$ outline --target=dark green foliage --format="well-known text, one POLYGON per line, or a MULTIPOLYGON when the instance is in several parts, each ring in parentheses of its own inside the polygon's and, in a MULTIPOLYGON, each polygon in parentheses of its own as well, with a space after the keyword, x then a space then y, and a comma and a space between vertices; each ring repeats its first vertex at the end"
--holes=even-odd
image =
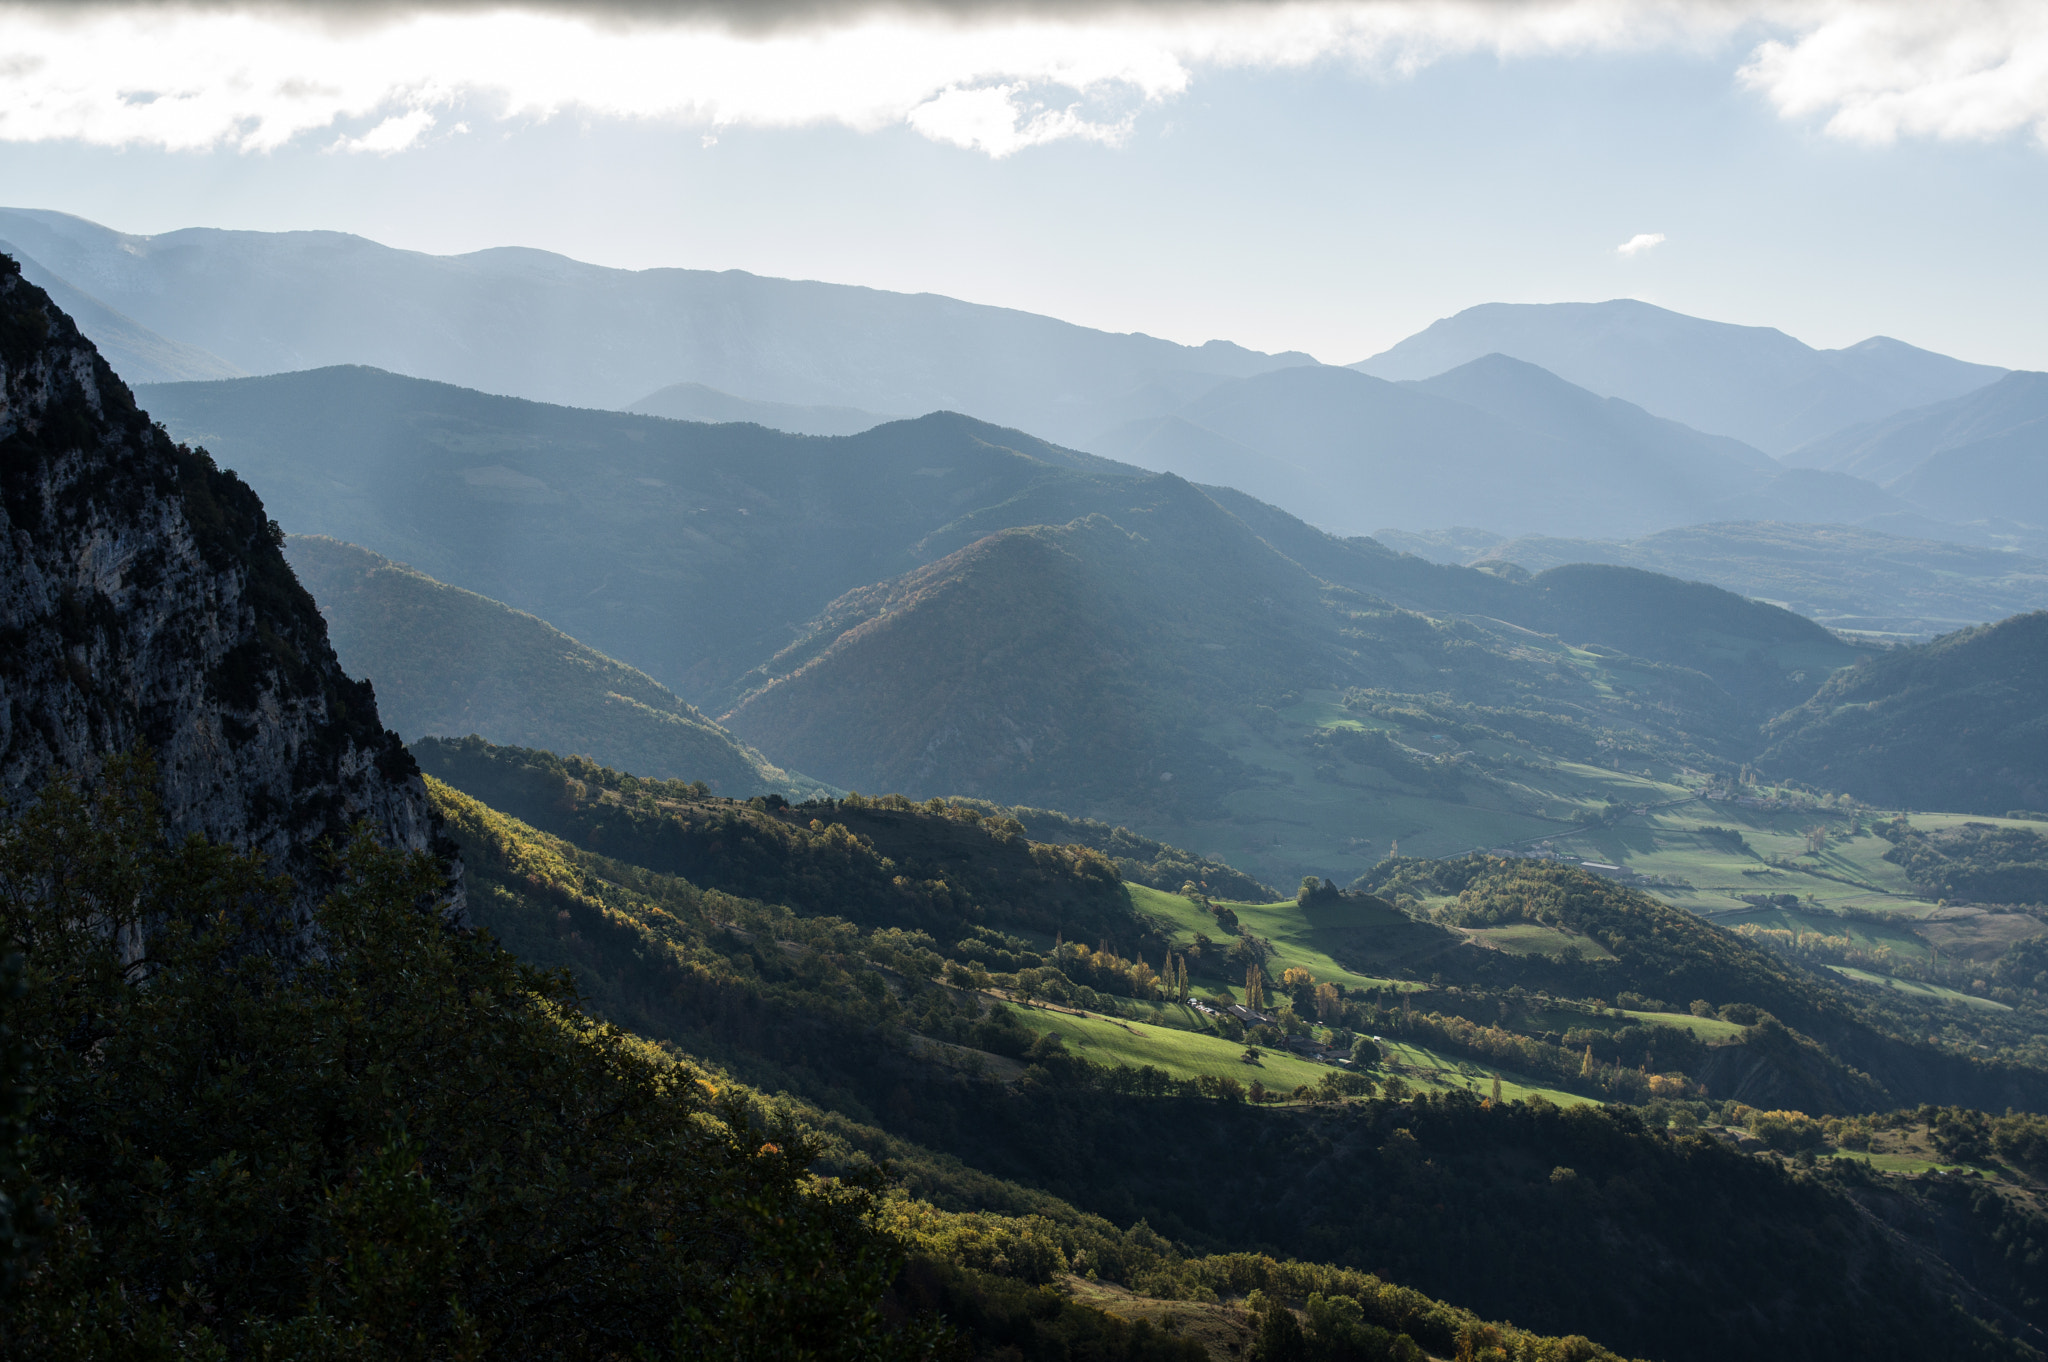
POLYGON ((764 1356, 867 1357, 920 1349, 919 1335, 889 1329, 876 1311, 896 1264, 894 1244, 874 1226, 874 1179, 817 1185, 805 1172, 814 1150, 797 1131, 753 1128, 742 1105, 714 1099, 695 1071, 579 1013, 561 977, 525 968, 484 940, 452 933, 428 910, 440 886, 436 864, 355 844, 319 917, 326 953, 285 973, 270 957, 239 952, 244 925, 285 889, 248 860, 202 844, 160 845, 143 768, 122 765, 90 800, 61 780, 0 835, 0 930, 24 942, 31 972, 14 1021, 29 1049, 37 1094, 26 1153, 57 1224, 5 1322, 0 1351, 19 1357, 482 1357, 764 1356))
POLYGON ((1210 1354, 1196 1342, 1171 1337, 1144 1320, 1133 1322, 1075 1305, 1055 1290, 921 1256, 909 1265, 897 1287, 906 1305, 953 1320, 987 1355, 1030 1362, 1096 1362, 1206 1362, 1210 1354))
POLYGON ((1030 843, 1000 817, 988 818, 971 805, 915 804, 899 799, 825 801, 774 808, 709 797, 677 782, 645 781, 584 760, 466 740, 424 740, 415 751, 426 771, 503 812, 599 853, 744 898, 785 904, 805 914, 828 913, 867 925, 922 929, 949 943, 975 924, 1049 938, 1059 932, 1082 940, 1113 937, 1133 950, 1153 943, 1151 930, 1136 919, 1113 867, 1092 850, 1030 843))
MULTIPOLYGON (((889 1157, 915 1193, 949 1208, 1105 1218, 1148 1225, 1195 1250, 1266 1249, 1374 1273, 1549 1332, 1588 1334, 1671 1359, 1714 1358, 1766 1349, 1779 1356, 1850 1357, 1893 1336, 1934 1356, 1971 1355, 1986 1336, 1920 1291, 1880 1234, 1828 1187, 1702 1139, 1668 1136, 1621 1109, 1487 1106, 1459 1096, 1420 1101, 1268 1108, 1233 1101, 1220 1085, 1179 1082, 1155 1071, 1103 1070, 1047 1039, 1022 1050, 1017 1083, 962 1082, 959 1068, 925 1062, 905 1031, 998 1054, 1016 1047, 1007 1016, 960 992, 899 972, 886 990, 861 988, 862 956, 879 961, 902 937, 660 883, 589 855, 509 824, 482 838, 480 818, 445 804, 478 884, 477 911, 493 922, 524 922, 521 949, 574 966, 603 1006, 637 1007, 634 1023, 830 1109, 809 1118, 848 1143, 841 1161, 889 1157)), ((1089 1260, 1106 1279, 1170 1295, 1158 1263, 1090 1238, 1089 1260)), ((1460 1324, 1441 1336, 1407 1331, 1440 1356, 1456 1350, 1460 1324)), ((1620 1028, 1610 1054, 1655 1032, 1620 1028)), ((1284 1293, 1301 1304, 1321 1286, 1284 1293)))
POLYGON ((1803 701, 1829 671, 1856 662, 1859 650, 1805 617, 1710 585, 1628 567, 1580 562, 1542 572, 1531 585, 1542 601, 1543 622, 1567 637, 1592 639, 1635 656, 1707 675, 1758 718, 1803 701))
POLYGON ((1124 1220, 1138 1218, 1202 1247, 1245 1244, 1357 1268, 1550 1333, 1592 1333, 1625 1351, 1669 1358, 1915 1356, 1969 1356, 1989 1340, 1920 1290, 1913 1267, 1892 1255, 1886 1236, 1826 1185, 1734 1153, 1714 1141, 1652 1133, 1626 1110, 1511 1105, 1490 1109, 1464 1098, 1279 1111, 1178 1099, 1136 1105, 1081 1091, 1028 1085, 1014 1094, 975 1088, 945 1105, 938 1087, 914 1089, 917 1118, 902 1128, 917 1138, 957 1149, 984 1167, 1124 1220), (1163 1127, 1176 1133, 1165 1156, 1147 1133, 1163 1127))
POLYGON ((1165 816, 1213 815, 1219 793, 1248 782, 1234 760, 1202 736, 1202 728, 1252 701, 1317 682, 1344 668, 1342 640, 1314 582, 1186 483, 1166 476, 1135 490, 1115 519, 1097 513, 1057 527, 1005 529, 902 577, 849 593, 828 605, 801 637, 740 683, 745 690, 725 720, 735 732, 822 778, 842 784, 1165 816))
POLYGON ((1279 897, 1273 889, 1217 859, 1200 857, 1183 849, 1138 834, 1125 827, 1045 809, 1022 806, 1006 807, 974 799, 950 801, 981 810, 987 816, 1006 816, 1018 820, 1027 836, 1036 841, 1089 847, 1107 856, 1125 881, 1173 892, 1192 882, 1206 897, 1265 903, 1279 897))
POLYGON ((1991 815, 2048 804, 2048 726, 2041 717, 2041 677, 2048 674, 2048 612, 2034 612, 1894 651, 1837 674, 1812 699, 1772 721, 1764 731, 1768 746, 1758 761, 1769 770, 1886 807, 1955 810, 1991 815))
POLYGON ((27 1050, 15 1025, 28 988, 23 978, 24 960, 19 951, 8 951, 0 957, 0 1301, 10 1294, 22 1270, 22 1259, 35 1243, 36 1232, 48 1229, 35 1189, 30 1185, 22 1165, 22 1143, 33 1090, 29 1076, 27 1050))
POLYGON ((1930 832, 1917 831, 1903 820, 1878 829, 1894 845, 1884 858, 1902 866, 1917 885, 1932 896, 1962 900, 2033 904, 2048 904, 2048 838, 2034 831, 1976 823, 1930 832))

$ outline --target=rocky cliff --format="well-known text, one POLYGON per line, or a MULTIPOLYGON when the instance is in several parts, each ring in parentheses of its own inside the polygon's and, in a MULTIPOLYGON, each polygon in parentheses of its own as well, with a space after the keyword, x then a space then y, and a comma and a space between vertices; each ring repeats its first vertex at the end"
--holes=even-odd
POLYGON ((364 821, 390 846, 442 850, 422 780, 398 738, 381 726, 370 685, 350 680, 336 662, 320 613, 281 555, 282 535, 252 490, 202 451, 176 444, 138 408, 132 394, 65 314, 0 255, 0 613, 0 795, 15 801, 58 769, 91 773, 105 756, 144 743, 155 753, 168 828, 260 852, 299 884, 299 912, 308 912, 326 885, 318 844, 364 821))

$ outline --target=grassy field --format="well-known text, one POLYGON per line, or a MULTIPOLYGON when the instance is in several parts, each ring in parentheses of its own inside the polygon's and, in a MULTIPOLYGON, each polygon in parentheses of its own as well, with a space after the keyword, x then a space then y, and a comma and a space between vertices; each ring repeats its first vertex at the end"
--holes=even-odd
MULTIPOLYGON (((1153 1066, 1183 1080, 1205 1075, 1234 1078, 1247 1085, 1255 1079, 1271 1089, 1289 1093, 1298 1085, 1317 1086, 1332 1070, 1331 1066, 1264 1048, 1257 1065, 1243 1061, 1245 1045, 1212 1035, 1155 1023, 1075 1015, 1038 1006, 1018 1007, 1015 1015, 1033 1032, 1059 1034, 1070 1052, 1100 1065, 1153 1066)), ((1462 1088, 1486 1097, 1496 1070, 1405 1043, 1382 1041, 1387 1060, 1379 1077, 1397 1075, 1414 1088, 1435 1089, 1462 1088)), ((1503 1095, 1511 1100, 1538 1095, 1560 1105, 1581 1104, 1591 1099, 1525 1082, 1502 1072, 1503 1095)), ((1198 1020, 1192 1009, 1184 1009, 1183 1025, 1193 1025, 1198 1020)))
POLYGON ((1200 1076, 1232 1077, 1247 1084, 1256 1078, 1271 1088, 1288 1091, 1301 1084, 1316 1085, 1332 1071, 1330 1066, 1265 1049, 1259 1065, 1243 1062, 1244 1045, 1215 1036, 1162 1026, 1108 1019, 1095 1015, 1082 1017, 1041 1007, 1017 1008, 1018 1019, 1035 1032, 1060 1034, 1070 1052, 1101 1065, 1138 1067, 1149 1064, 1182 1079, 1200 1076))
POLYGON ((1597 940, 1573 934, 1557 928, 1531 923, 1518 923, 1501 927, 1460 929, 1463 935, 1475 944, 1517 955, 1540 955, 1553 956, 1575 949, 1586 959, 1614 959, 1613 953, 1597 940))
POLYGON ((1614 1031, 1633 1023, 1665 1026, 1689 1031, 1708 1043, 1738 1037, 1745 1029, 1740 1024, 1715 1017, 1697 1017, 1684 1013, 1613 1009, 1592 1015, 1571 1009, 1553 1007, 1531 1008, 1527 1015, 1529 1025, 1538 1030, 1565 1032, 1574 1029, 1614 1031))
POLYGON ((1876 984, 1932 1001, 1995 1012, 2009 1012, 2013 1010, 2009 1005, 1989 998, 1981 998, 1938 985, 1912 980, 1892 978, 1861 969, 1844 966, 1828 966, 1837 974, 1863 982, 1876 984))
MULTIPOLYGON (((1428 857, 1510 848, 1618 868, 1615 878, 1717 923, 1852 939, 1862 949, 1908 960, 1992 960, 2018 940, 2042 933, 2041 921, 2023 913, 1945 906, 1914 887, 1901 867, 1883 858, 1892 845, 1873 831, 1892 811, 1837 809, 1800 792, 1764 788, 1744 792, 1779 808, 1706 798, 1711 784, 1702 772, 1666 765, 1626 770, 1561 760, 1491 739, 1462 745, 1444 734, 1344 708, 1335 692, 1311 693, 1262 725, 1236 718, 1216 725, 1207 736, 1267 778, 1227 796, 1227 816, 1149 831, 1289 888, 1304 868, 1346 885, 1391 853, 1428 857), (1322 729, 1378 730, 1409 754, 1440 759, 1432 778, 1450 784, 1433 792, 1372 765, 1328 760, 1307 740, 1322 729)), ((1429 973, 1427 961, 1457 938, 1411 919, 1372 921, 1357 913, 1312 919, 1289 902, 1231 906, 1247 930, 1272 942, 1278 953, 1269 974, 1294 964, 1354 988, 1396 987, 1390 973, 1429 973)), ((1465 932, 1473 943, 1517 954, 1551 954, 1572 947, 1595 959, 1605 948, 1533 925, 1465 932)), ((1133 889, 1134 902, 1187 942, 1197 930, 1223 941, 1205 912, 1177 895, 1133 889)), ((1596 686, 1635 684, 1599 656, 1552 644, 1556 665, 1581 669, 1596 686)), ((1930 832, 1972 821, 2029 828, 2025 821, 1915 812, 1912 825, 1930 832)), ((1967 995, 1898 980, 1895 986, 1951 1003, 1967 995)), ((1845 979, 1883 984, 1883 977, 1844 970, 1845 979)))
MULTIPOLYGON (((1348 989, 1400 989, 1420 986, 1348 967, 1332 956, 1332 950, 1340 951, 1348 961, 1375 960, 1395 965, 1424 958, 1453 944, 1455 936, 1399 914, 1350 906, 1305 910, 1292 899, 1269 904, 1228 903, 1244 930, 1271 942, 1277 954, 1265 965, 1267 976, 1276 978, 1289 966, 1305 967, 1319 981, 1341 982, 1348 989)), ((1186 897, 1135 885, 1126 885, 1136 909, 1171 927, 1176 944, 1188 944, 1198 930, 1221 942, 1226 940, 1209 913, 1186 897)))

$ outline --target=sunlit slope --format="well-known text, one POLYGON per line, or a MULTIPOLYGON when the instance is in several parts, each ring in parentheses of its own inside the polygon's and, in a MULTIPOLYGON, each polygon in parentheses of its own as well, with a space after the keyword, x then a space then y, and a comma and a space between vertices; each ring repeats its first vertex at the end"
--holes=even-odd
MULTIPOLYGON (((824 1133, 838 1164, 887 1157, 916 1193, 947 1207, 1043 1216, 1043 1230, 1095 1255, 1117 1249, 1085 1212, 1214 1249, 1255 1245, 1370 1259, 1388 1280, 1466 1286, 1488 1309, 1555 1328, 1602 1329, 1650 1346, 1682 1319, 1705 1341, 1658 1348, 1688 1362, 1820 1330, 1833 1339, 1881 1328, 1918 1338, 1960 1325, 1909 1289, 1875 1297, 1840 1274, 1793 1270, 1812 1261, 1809 1231, 1820 1224, 1874 1263, 1890 1261, 1837 1194, 1710 1142, 1649 1131, 1638 1118, 1589 1106, 1483 1105, 1492 1088, 1487 1066, 1438 1058, 1403 1042, 1389 1045, 1389 1069, 1418 1085, 1467 1093, 1456 1101, 1272 1107, 1109 1090, 1095 1064, 1033 1064, 1013 1082, 996 1053, 976 1073, 887 1042, 892 1023, 932 1029, 950 1054, 977 1040, 1005 1046, 1068 1023, 1037 1013, 963 1010, 968 994, 939 985, 900 994, 858 958, 894 940, 633 871, 517 824, 437 786, 436 793, 476 870, 481 901, 508 942, 538 963, 569 965, 602 1013, 806 1094, 775 1104, 824 1133), (1766 1323, 1725 1312, 1726 1299, 1770 1296, 1766 1323), (1444 1214, 1416 1217, 1414 1205, 1445 1205, 1444 1214)), ((1063 1050, 1115 1057, 1113 1037, 1076 1034, 1063 1050)), ((959 1230, 1002 1245, 1012 1230, 984 1219, 959 1230)), ((1276 1077, 1288 1061, 1261 1056, 1276 1077)))
POLYGON ((764 669, 771 678, 728 715, 726 722, 756 744, 868 788, 945 791, 1013 802, 1116 812, 1203 805, 1241 779, 1227 755, 1200 740, 1196 730, 1212 717, 1351 665, 1315 583, 1186 483, 1166 479, 1142 515, 1125 515, 1138 530, 1095 516, 1058 529, 1016 530, 992 536, 895 583, 842 599, 798 642, 764 669))
POLYGON ((590 649, 531 615, 443 583, 356 546, 325 538, 298 536, 287 539, 287 556, 300 580, 314 594, 344 668, 375 685, 384 720, 405 737, 480 735, 491 742, 538 747, 631 768, 653 777, 703 781, 722 794, 778 793, 799 799, 827 788, 776 767, 645 674, 590 649))
MULTIPOLYGON (((1105 813, 1284 884, 1309 871, 1349 878, 1402 837, 1423 837, 1435 854, 1538 837, 1582 813, 1585 793, 1659 803, 1681 793, 1668 782, 1689 763, 1720 763, 1747 752, 1756 723, 1859 654, 1808 622, 1713 589, 1626 570, 1563 570, 1531 583, 1490 582, 1476 597, 1493 610, 1520 610, 1550 633, 1490 614, 1429 615, 1315 578, 1241 517, 1176 478, 1131 487, 1124 510, 1059 526, 997 533, 913 574, 840 598, 745 684, 752 687, 724 721, 765 751, 844 786, 953 793, 1105 813), (1347 727, 1399 730, 1409 736, 1365 760, 1332 739, 1347 727), (1562 630, 1583 627, 1615 642, 1576 646, 1562 630)), ((1372 579, 1377 557, 1326 539, 1323 568, 1372 579)))

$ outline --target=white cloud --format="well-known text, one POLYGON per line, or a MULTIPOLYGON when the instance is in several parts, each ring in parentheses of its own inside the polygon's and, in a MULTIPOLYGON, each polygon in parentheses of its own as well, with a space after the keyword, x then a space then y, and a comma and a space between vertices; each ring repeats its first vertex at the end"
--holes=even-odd
MULTIPOLYGON (((361 137, 340 139, 330 149, 357 153, 368 152, 388 155, 417 145, 435 125, 436 121, 433 115, 424 109, 417 109, 387 117, 361 137)), ((458 130, 467 130, 458 124, 458 130)))
POLYGON ((1002 85, 990 87, 949 89, 912 109, 906 118, 910 127, 932 140, 984 152, 999 159, 1024 148, 1057 140, 1080 139, 1115 144, 1123 140, 1132 125, 1130 115, 1114 123, 1094 122, 1080 114, 1077 105, 1054 109, 1026 102, 1024 86, 1002 85))
POLYGON ((1639 233, 1615 248, 1616 254, 1625 257, 1631 257, 1647 252, 1665 241, 1667 237, 1662 233, 1639 233))
POLYGON ((738 30, 710 18, 657 20, 631 8, 591 18, 572 9, 369 9, 347 23, 324 11, 277 7, 11 4, 0 0, 0 140, 271 150, 306 136, 369 123, 370 131, 331 146, 387 154, 418 145, 454 106, 511 119, 563 114, 675 122, 712 132, 727 125, 782 127, 834 122, 865 131, 906 125, 929 138, 999 156, 1057 140, 1120 141, 1140 111, 1182 94, 1205 70, 1286 69, 1334 62, 1393 78, 1460 54, 1489 53, 1506 59, 1682 48, 1726 53, 1737 78, 1789 118, 1820 118, 1829 134, 1877 142, 1902 136, 1991 137, 2031 128, 2048 140, 2048 7, 2035 0, 1789 0, 1256 0, 992 9, 983 18, 882 9, 738 30))
POLYGON ((1825 129, 1836 137, 1886 144, 1902 136, 1981 140, 2029 130, 2048 145, 2048 7, 2035 0, 1924 0, 1919 4, 1837 5, 1808 30, 1790 39, 1762 42, 1740 73, 1741 81, 1765 95, 1783 114, 1795 117, 1825 116, 1825 129))

